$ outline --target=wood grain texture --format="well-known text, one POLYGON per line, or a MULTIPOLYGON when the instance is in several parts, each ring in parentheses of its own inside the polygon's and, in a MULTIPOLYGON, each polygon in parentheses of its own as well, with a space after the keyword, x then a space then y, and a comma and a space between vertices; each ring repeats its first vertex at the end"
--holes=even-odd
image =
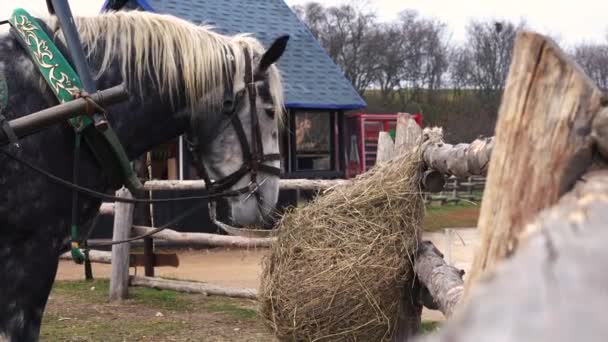
POLYGON ((438 141, 434 140, 428 140, 423 143, 423 158, 426 168, 438 171, 445 175, 452 175, 460 178, 464 178, 475 175, 486 176, 494 144, 494 137, 487 138, 479 138, 468 144, 464 143, 453 145, 444 143, 443 140, 438 141))
POLYGON ((392 138, 388 132, 380 132, 378 138, 378 145, 376 157, 376 163, 380 163, 392 159, 394 156, 394 143, 392 138))
POLYGON ((497 121, 495 143, 491 158, 478 226, 480 233, 480 245, 467 281, 467 291, 477 280, 482 272, 492 269, 495 263, 512 254, 518 246, 520 233, 524 226, 542 210, 555 204, 563 194, 569 190, 591 163, 593 141, 591 137, 592 120, 601 108, 600 103, 603 94, 569 57, 553 42, 540 35, 528 32, 520 32, 517 36, 511 65, 497 121))
POLYGON ((596 342, 605 341, 608 334, 608 326, 605 321, 605 312, 608 305, 608 276, 605 270, 608 263, 608 231, 606 227, 608 220, 608 169, 587 174, 577 186, 554 206, 543 211, 530 223, 523 227, 522 241, 517 251, 511 258, 504 260, 481 278, 468 299, 438 333, 420 340, 426 342, 448 341, 452 342, 477 341, 557 342, 576 341, 596 342))
POLYGON ((423 283, 438 306, 439 310, 447 317, 451 316, 460 300, 464 291, 464 283, 462 277, 463 274, 461 270, 449 265, 444 261, 443 256, 435 246, 429 241, 424 241, 419 244, 418 254, 416 258, 415 269, 416 274, 419 280, 423 283))
MULTIPOLYGON (((184 233, 169 229, 165 229, 153 235, 155 239, 166 240, 176 244, 182 244, 191 247, 199 247, 204 246, 242 248, 261 248, 270 247, 275 238, 255 238, 236 236, 232 236, 203 233, 184 233)), ((148 233, 156 228, 141 226, 133 226, 133 234, 140 235, 148 233)))
POLYGON ((395 137, 395 155, 397 155, 413 151, 415 148, 419 148, 422 138, 422 131, 421 129, 411 115, 406 113, 398 113, 395 137))
MULTIPOLYGON (((111 258, 112 262, 111 267, 110 290, 109 296, 111 301, 118 301, 126 299, 128 294, 129 272, 129 261, 130 243, 122 243, 124 244, 113 245, 111 258)), ((128 239, 130 236, 131 228, 133 220, 134 204, 130 203, 115 203, 115 209, 113 235, 113 241, 128 239)), ((133 197, 127 188, 123 187, 116 192, 117 197, 132 199, 133 197)))
POLYGON ((230 288, 198 282, 188 281, 182 281, 151 277, 130 276, 130 286, 137 286, 176 291, 190 293, 200 293, 208 295, 232 297, 234 298, 257 299, 257 289, 239 288, 230 288))
MULTIPOLYGON (((203 180, 151 180, 144 183, 144 189, 148 191, 161 191, 184 190, 202 190, 207 189, 203 180)), ((337 179, 333 180, 313 179, 280 179, 279 184, 279 188, 283 190, 293 190, 297 189, 304 190, 324 190, 339 184, 343 184, 349 180, 337 179)))

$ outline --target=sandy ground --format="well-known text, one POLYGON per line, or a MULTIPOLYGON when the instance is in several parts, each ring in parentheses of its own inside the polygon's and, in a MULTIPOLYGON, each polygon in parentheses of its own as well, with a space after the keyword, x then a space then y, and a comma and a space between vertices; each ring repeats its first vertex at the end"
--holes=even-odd
MULTIPOLYGON (((179 256, 180 264, 178 268, 166 267, 159 267, 155 269, 156 275, 165 277, 178 278, 184 280, 196 280, 229 287, 235 287, 258 288, 261 271, 261 261, 267 250, 263 249, 241 250, 214 249, 212 250, 180 251, 179 256)), ((443 230, 432 233, 425 233, 424 238, 430 240, 444 253, 446 261, 451 261, 451 264, 468 272, 473 258, 473 254, 478 244, 478 234, 476 229, 464 228, 453 229, 451 234, 446 234, 443 230)), ((75 280, 84 278, 83 267, 70 261, 61 260, 56 279, 61 280, 75 280)), ((93 264, 94 278, 107 278, 110 274, 110 265, 93 264)), ((434 320, 439 320, 443 319, 442 313, 435 311, 424 310, 423 319, 434 320)), ((131 267, 131 274, 138 274, 143 275, 144 271, 142 267, 135 269, 131 267)))

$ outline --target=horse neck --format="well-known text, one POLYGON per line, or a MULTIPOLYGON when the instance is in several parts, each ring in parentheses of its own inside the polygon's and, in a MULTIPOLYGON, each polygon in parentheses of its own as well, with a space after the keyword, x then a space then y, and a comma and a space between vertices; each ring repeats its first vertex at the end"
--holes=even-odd
MULTIPOLYGON (((181 98, 174 98, 172 104, 168 94, 160 94, 153 81, 148 74, 141 81, 127 82, 121 77, 121 62, 120 58, 115 58, 110 68, 105 71, 96 81, 98 89, 103 89, 117 85, 123 82, 127 83, 127 87, 130 95, 127 101, 107 108, 108 121, 116 132, 130 158, 135 158, 156 146, 180 135, 187 129, 190 119, 190 112, 181 98)), ((93 55, 90 59, 91 69, 98 70, 102 57, 93 55)))

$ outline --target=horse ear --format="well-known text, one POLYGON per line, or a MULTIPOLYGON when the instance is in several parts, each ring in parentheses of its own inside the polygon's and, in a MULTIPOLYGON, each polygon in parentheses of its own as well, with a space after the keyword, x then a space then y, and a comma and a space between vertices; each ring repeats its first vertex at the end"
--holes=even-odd
POLYGON ((282 55, 286 49, 287 43, 290 37, 289 35, 285 35, 276 39, 270 47, 264 54, 261 59, 257 68, 257 74, 262 74, 266 72, 270 66, 276 62, 282 55))

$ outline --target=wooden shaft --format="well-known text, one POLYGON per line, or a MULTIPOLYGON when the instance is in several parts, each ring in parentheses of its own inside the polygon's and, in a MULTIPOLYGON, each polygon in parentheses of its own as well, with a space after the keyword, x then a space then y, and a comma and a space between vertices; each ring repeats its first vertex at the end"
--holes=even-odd
MULTIPOLYGON (((9 121, 9 125, 18 137, 24 137, 35 133, 47 127, 67 120, 74 117, 85 114, 87 106, 87 101, 81 98, 52 107, 9 121)), ((110 88, 91 94, 91 99, 103 107, 121 102, 128 99, 128 93, 124 85, 119 85, 114 87, 110 88)), ((0 144, 6 144, 9 142, 3 131, 0 130, 0 144)))

